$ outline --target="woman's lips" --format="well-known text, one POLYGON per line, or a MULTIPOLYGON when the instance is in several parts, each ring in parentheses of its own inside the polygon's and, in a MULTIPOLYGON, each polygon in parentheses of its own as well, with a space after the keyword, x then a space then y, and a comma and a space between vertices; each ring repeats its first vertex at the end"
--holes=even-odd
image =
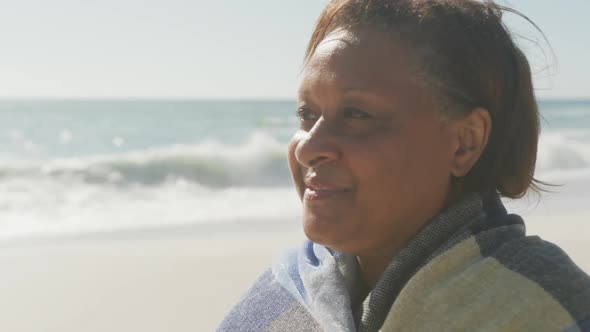
POLYGON ((342 193, 342 191, 324 190, 322 190, 307 188, 304 193, 304 199, 308 201, 315 201, 322 200, 334 197, 338 194, 342 193))
POLYGON ((338 197, 344 194, 351 192, 351 187, 345 184, 338 182, 333 181, 319 177, 314 174, 306 177, 304 181, 305 188, 303 196, 303 199, 307 201, 317 201, 326 200, 338 197))
POLYGON ((308 201, 318 201, 336 197, 349 192, 351 190, 345 189, 325 189, 327 188, 322 189, 307 187, 304 192, 304 199, 308 201))

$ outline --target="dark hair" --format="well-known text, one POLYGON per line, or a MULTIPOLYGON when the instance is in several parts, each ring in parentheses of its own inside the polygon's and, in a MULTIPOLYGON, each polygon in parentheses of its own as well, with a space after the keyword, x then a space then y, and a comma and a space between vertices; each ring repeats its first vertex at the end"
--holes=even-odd
POLYGON ((493 124, 488 144, 480 159, 469 173, 461 179, 463 190, 481 192, 496 190, 503 196, 515 198, 524 196, 529 188, 539 192, 541 182, 534 178, 538 139, 540 129, 538 108, 533 89, 530 67, 526 57, 513 40, 510 33, 502 21, 502 12, 510 12, 521 16, 538 29, 534 23, 517 11, 488 1, 462 0, 332 0, 324 10, 318 20, 307 49, 306 64, 322 40, 332 31, 338 28, 370 27, 394 33, 417 55, 419 64, 426 81, 441 98, 447 114, 458 116, 468 113, 476 107, 482 107, 489 112, 493 124))

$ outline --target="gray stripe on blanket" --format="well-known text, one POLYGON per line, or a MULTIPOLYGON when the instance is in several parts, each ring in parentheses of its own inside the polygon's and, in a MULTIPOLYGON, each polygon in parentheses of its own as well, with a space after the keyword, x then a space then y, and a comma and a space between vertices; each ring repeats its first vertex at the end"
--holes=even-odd
POLYGON ((283 332, 287 331, 316 332, 323 332, 321 327, 314 318, 310 315, 309 311, 297 302, 278 318, 273 321, 264 332, 283 332), (296 330, 294 330, 294 326, 298 326, 296 330))
MULTIPOLYGON (((482 255, 493 257, 509 269, 520 274, 539 285, 565 308, 584 331, 590 328, 590 301, 590 289, 586 285, 590 284, 590 277, 572 262, 565 252, 555 245, 535 236, 524 237, 508 242, 496 249, 499 235, 494 233, 493 240, 486 238, 485 232, 476 237, 481 249, 482 255)), ((515 234, 506 227, 500 243, 515 234)))

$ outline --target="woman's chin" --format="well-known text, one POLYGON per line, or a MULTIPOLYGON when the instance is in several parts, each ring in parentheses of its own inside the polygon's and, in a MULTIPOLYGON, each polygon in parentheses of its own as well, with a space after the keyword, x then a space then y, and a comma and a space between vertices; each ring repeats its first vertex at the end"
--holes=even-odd
POLYGON ((347 244, 354 242, 354 232, 349 231, 350 227, 346 227, 345 223, 339 222, 317 222, 305 220, 304 223, 304 233, 309 240, 317 244, 325 246, 335 251, 348 252, 348 248, 347 244))

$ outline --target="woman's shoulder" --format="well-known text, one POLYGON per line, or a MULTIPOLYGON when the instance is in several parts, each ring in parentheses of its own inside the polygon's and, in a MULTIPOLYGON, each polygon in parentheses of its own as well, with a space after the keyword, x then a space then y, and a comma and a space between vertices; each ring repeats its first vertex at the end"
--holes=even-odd
POLYGON ((472 325, 474 329, 482 328, 482 324, 489 324, 498 330, 538 330, 561 330, 569 328, 590 330, 590 277, 572 261, 561 248, 536 236, 528 236, 513 239, 491 248, 477 241, 477 237, 465 240, 430 262, 414 275, 397 298, 387 320, 386 327, 393 329, 427 330, 432 327, 441 330, 451 330, 455 327, 464 327, 472 325), (402 326, 398 324, 418 322, 421 326, 402 326), (418 320, 419 316, 430 318, 426 320, 418 320), (441 328, 441 321, 448 325, 441 328), (413 315, 418 319, 407 319, 413 315))
MULTIPOLYGON (((554 286, 565 283, 572 286, 569 288, 579 291, 585 289, 587 290, 588 300, 590 300, 590 278, 567 254, 564 250, 554 243, 545 240, 537 236, 528 236, 507 242, 485 255, 496 260, 506 268, 527 278, 537 283, 542 287, 549 290, 555 288, 554 286)), ((563 289, 563 286, 558 287, 563 289)))
POLYGON ((590 330, 590 276, 573 261, 562 248, 537 236, 528 236, 504 244, 489 254, 489 257, 496 261, 501 267, 513 274, 512 279, 523 279, 523 284, 527 283, 537 287, 539 293, 544 294, 547 302, 553 302, 560 306, 580 324, 585 324, 586 328, 590 330))

